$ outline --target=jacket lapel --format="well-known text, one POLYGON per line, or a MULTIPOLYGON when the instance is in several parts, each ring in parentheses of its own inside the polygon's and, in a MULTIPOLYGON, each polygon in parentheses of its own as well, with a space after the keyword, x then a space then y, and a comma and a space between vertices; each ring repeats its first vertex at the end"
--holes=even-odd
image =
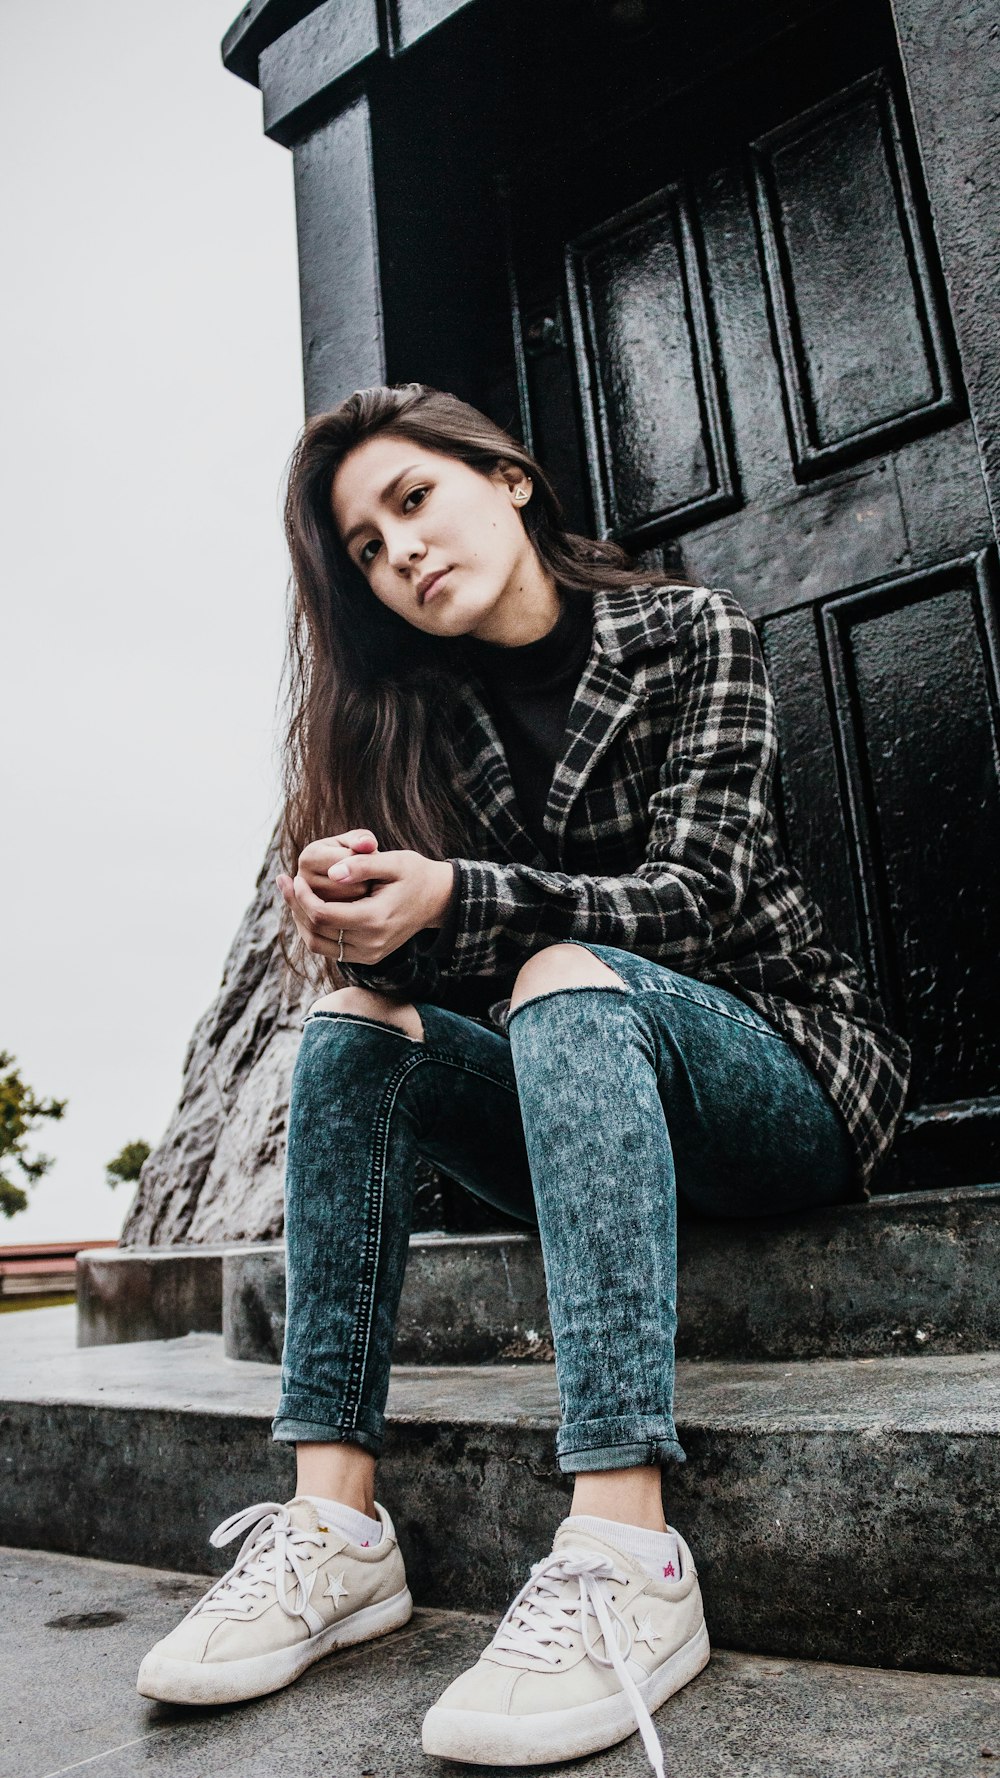
POLYGON ((459 704, 464 717, 459 733, 460 754, 465 762, 459 786, 463 802, 475 825, 483 858, 497 850, 508 859, 542 869, 551 868, 524 826, 502 743, 482 694, 479 680, 470 677, 461 682, 459 704))
MULTIPOLYGON (((553 773, 544 816, 544 827, 552 842, 554 859, 562 861, 569 814, 587 779, 621 727, 626 724, 648 695, 631 663, 635 656, 676 643, 676 632, 658 588, 639 585, 595 592, 593 642, 568 716, 563 747, 553 773)), ((543 869, 553 868, 525 830, 503 747, 483 696, 480 682, 471 676, 460 684, 460 704, 466 714, 459 741, 466 764, 460 787, 486 847, 499 849, 509 859, 543 869)))
POLYGON ((619 730, 646 699, 647 693, 634 676, 611 663, 602 653, 592 653, 582 674, 568 719, 562 752, 554 770, 544 814, 544 827, 552 842, 554 857, 561 862, 564 855, 565 834, 570 812, 587 779, 619 730))

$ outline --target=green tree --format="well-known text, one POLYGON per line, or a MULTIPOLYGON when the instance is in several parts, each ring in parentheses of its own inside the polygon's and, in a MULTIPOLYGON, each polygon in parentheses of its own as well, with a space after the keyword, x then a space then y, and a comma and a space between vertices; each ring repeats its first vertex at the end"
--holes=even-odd
POLYGON ((107 1164, 106 1173, 108 1185, 113 1189, 121 1182, 133 1182, 138 1180, 144 1163, 151 1151, 150 1145, 141 1139, 125 1144, 119 1154, 107 1164))
POLYGON ((34 1183, 52 1166, 52 1157, 41 1155, 31 1160, 26 1155, 27 1140, 37 1122, 42 1118, 62 1119, 68 1100, 38 1100, 20 1076, 13 1055, 0 1050, 0 1086, 0 1212, 9 1219, 28 1206, 28 1193, 13 1177, 12 1168, 16 1167, 29 1185, 34 1183))

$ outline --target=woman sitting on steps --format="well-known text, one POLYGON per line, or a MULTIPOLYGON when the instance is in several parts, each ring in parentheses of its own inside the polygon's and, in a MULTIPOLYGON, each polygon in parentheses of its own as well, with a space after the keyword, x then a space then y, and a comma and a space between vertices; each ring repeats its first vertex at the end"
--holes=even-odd
POLYGON ((218 1546, 245 1534, 237 1561, 141 1663, 139 1691, 174 1702, 228 1703, 283 1687, 330 1650, 384 1635, 410 1618, 412 1604, 390 1516, 374 1496, 396 1314, 406 1260, 419 1159, 540 1233, 559 1387, 558 1467, 574 1477, 571 1506, 477 1663, 428 1704, 424 1751, 473 1764, 534 1765, 599 1750, 639 1730, 654 1770, 664 1769, 651 1714, 710 1659, 693 1553, 663 1513, 662 1468, 686 1460, 673 1421, 677 1194, 710 1217, 768 1215, 864 1197, 902 1112, 910 1057, 784 856, 774 815, 775 712, 756 630, 732 594, 638 569, 618 546, 568 533, 554 492, 535 458, 486 417, 449 394, 412 384, 359 391, 307 424, 292 463, 285 513, 296 597, 290 646, 293 691, 279 889, 301 942, 335 986, 308 1011, 292 1084, 286 1167, 287 1320, 275 1438, 296 1445, 296 1498, 239 1510, 212 1537, 218 1546))

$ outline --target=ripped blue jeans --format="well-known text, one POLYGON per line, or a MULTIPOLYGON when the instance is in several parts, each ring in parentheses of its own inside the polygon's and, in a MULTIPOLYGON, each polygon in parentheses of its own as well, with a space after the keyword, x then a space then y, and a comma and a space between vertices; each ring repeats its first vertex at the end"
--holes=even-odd
POLYGON ((811 1070, 776 1028, 732 994, 615 947, 584 945, 626 984, 574 985, 526 998, 511 1012, 506 1035, 436 1005, 418 1001, 423 1041, 375 1018, 326 1008, 307 1016, 293 1077, 286 1164, 287 1319, 275 1439, 293 1441, 350 1441, 377 1455, 382 1447, 394 1326, 407 1255, 417 1157, 540 1233, 562 1411, 555 1452, 560 1469, 574 1473, 685 1459, 673 1420, 677 1195, 710 1217, 755 1216, 839 1202, 851 1196, 851 1147, 842 1119, 811 1070))

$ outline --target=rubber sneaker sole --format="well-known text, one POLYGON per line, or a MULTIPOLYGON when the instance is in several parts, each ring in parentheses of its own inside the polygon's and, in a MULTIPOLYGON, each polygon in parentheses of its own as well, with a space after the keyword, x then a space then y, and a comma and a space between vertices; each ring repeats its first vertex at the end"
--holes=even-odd
MULTIPOLYGON (((566 1760, 608 1748, 638 1731, 634 1714, 625 1693, 621 1693, 569 1709, 518 1716, 432 1706, 424 1719, 421 1742, 425 1753, 471 1764, 524 1766, 566 1760)), ((704 1622, 695 1635, 637 1687, 651 1715, 707 1665, 711 1653, 707 1629, 704 1622)))
POLYGON ((309 1666, 335 1650, 380 1637, 405 1624, 413 1614, 413 1601, 407 1586, 396 1595, 362 1609, 292 1647, 241 1660, 193 1662, 175 1660, 151 1650, 142 1661, 136 1681, 137 1691, 143 1696, 163 1702, 212 1705, 239 1702, 278 1690, 296 1680, 309 1666))

